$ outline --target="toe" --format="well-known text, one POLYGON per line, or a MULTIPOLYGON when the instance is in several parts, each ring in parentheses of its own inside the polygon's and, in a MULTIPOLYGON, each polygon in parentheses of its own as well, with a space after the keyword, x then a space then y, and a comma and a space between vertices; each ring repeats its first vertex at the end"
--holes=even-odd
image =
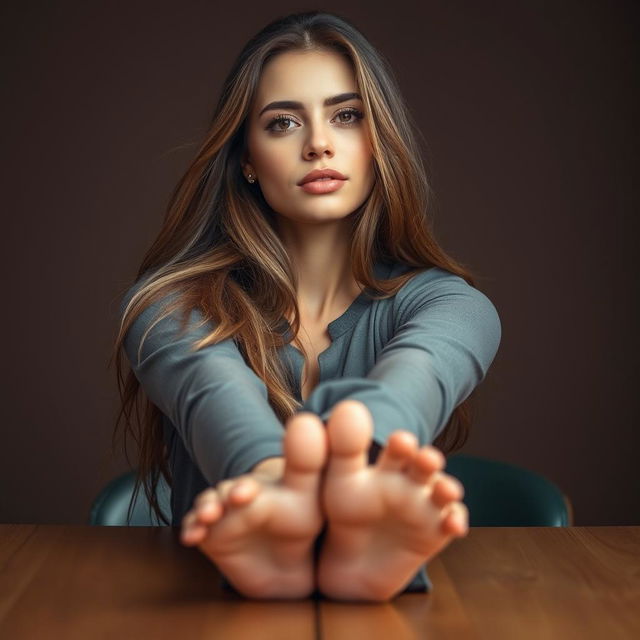
POLYGON ((226 479, 221 481, 216 485, 215 490, 218 499, 223 505, 227 505, 229 501, 229 495, 234 485, 236 484, 237 480, 235 477, 230 479, 226 479))
POLYGON ((317 485, 321 471, 327 461, 328 449, 327 434, 323 424, 319 417, 309 412, 301 412, 293 416, 287 423, 283 444, 285 463, 283 475, 283 482, 286 486, 303 490, 317 485))
POLYGON ((260 489, 260 485, 252 477, 246 477, 237 481, 230 489, 227 496, 228 504, 231 506, 239 506, 244 505, 252 501, 258 493, 260 489))
POLYGON ((216 490, 212 488, 203 492, 196 497, 192 510, 197 521, 201 524, 210 524, 216 521, 221 515, 223 510, 220 498, 216 490))
POLYGON ((417 438, 412 433, 405 431, 396 431, 389 436, 386 447, 381 452, 376 463, 377 468, 383 471, 402 471, 406 469, 413 460, 417 451, 417 438))
POLYGON ((428 445, 418 450, 409 467, 408 474, 411 479, 419 484, 424 484, 428 482, 434 472, 439 471, 444 467, 445 461, 444 455, 437 449, 432 446, 428 445))
POLYGON ((434 475, 431 497, 432 502, 441 509, 453 501, 462 499, 464 495, 464 488, 461 482, 452 476, 438 472, 437 471, 434 475))
POLYGON ((447 510, 447 511, 442 520, 442 530, 445 534, 459 537, 463 537, 467 534, 469 529, 468 520, 468 510, 464 503, 458 502, 453 502, 447 510))
POLYGON ((180 538, 184 546, 193 546, 200 543, 206 535, 208 527, 198 522, 197 516, 194 511, 191 511, 183 518, 180 538))
POLYGON ((213 487, 209 487, 209 488, 205 490, 198 494, 194 500, 194 507, 199 505, 207 502, 217 497, 217 489, 213 487))
POLYGON ((372 437, 373 429, 373 422, 371 414, 365 405, 358 401, 346 400, 338 403, 334 408, 327 424, 327 431, 329 443, 329 458, 328 469, 329 473, 352 473, 368 466, 368 452, 372 437))
MULTIPOLYGON (((220 481, 216 487, 217 503, 219 503, 221 512, 243 506, 253 501, 260 491, 261 485, 255 478, 249 475, 244 475, 220 481)), ((211 497, 208 501, 215 503, 216 497, 211 497)), ((203 499, 203 504, 207 503, 203 499)))

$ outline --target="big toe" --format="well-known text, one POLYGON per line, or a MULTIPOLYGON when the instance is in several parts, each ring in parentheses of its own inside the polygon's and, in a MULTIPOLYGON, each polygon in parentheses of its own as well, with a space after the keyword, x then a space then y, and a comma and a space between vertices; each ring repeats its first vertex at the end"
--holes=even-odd
POLYGON ((327 426, 329 445, 329 472, 352 472, 368 466, 368 450, 371 444, 373 429, 373 422, 371 414, 363 403, 353 400, 344 400, 335 406, 329 419, 327 426))
POLYGON ((327 436, 322 420, 312 412, 299 412, 288 420, 283 444, 285 461, 284 482, 288 486, 304 488, 310 483, 315 483, 326 462, 328 449, 327 436))

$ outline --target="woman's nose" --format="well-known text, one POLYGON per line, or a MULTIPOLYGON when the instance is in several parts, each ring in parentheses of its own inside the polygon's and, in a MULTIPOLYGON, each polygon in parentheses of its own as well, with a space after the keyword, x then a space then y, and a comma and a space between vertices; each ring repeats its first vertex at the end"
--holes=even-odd
POLYGON ((310 125, 308 136, 305 142, 303 153, 304 157, 308 159, 325 155, 333 156, 334 152, 333 143, 330 134, 325 126, 319 125, 310 125))

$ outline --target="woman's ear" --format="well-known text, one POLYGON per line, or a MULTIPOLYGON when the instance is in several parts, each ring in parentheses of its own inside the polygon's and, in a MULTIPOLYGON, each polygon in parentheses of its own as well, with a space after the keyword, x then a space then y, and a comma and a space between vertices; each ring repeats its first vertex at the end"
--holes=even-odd
POLYGON ((247 176, 252 174, 255 175, 255 173, 246 153, 241 157, 240 162, 243 174, 247 177, 247 176))
POLYGON ((247 161, 241 160, 241 165, 243 174, 245 178, 248 182, 253 184, 257 180, 256 175, 254 170, 251 164, 247 161))

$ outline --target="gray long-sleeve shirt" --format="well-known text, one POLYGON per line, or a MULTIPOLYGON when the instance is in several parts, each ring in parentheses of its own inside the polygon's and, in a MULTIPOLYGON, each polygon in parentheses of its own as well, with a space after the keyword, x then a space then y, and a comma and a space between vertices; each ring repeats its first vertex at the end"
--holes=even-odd
MULTIPOLYGON (((501 338, 501 325, 497 311, 488 297, 458 276, 434 266, 413 277, 392 298, 376 301, 361 293, 342 315, 327 325, 332 344, 318 356, 320 379, 300 410, 313 412, 326 422, 334 405, 346 398, 361 400, 373 415, 374 441, 382 447, 393 430, 402 429, 415 433, 421 446, 432 442, 443 429, 454 410, 484 378, 496 354, 501 338)), ((178 526, 199 492, 221 480, 241 475, 265 458, 282 455, 283 426, 268 403, 266 385, 246 363, 232 338, 194 352, 189 349, 194 341, 212 332, 211 324, 202 324, 201 312, 192 310, 187 333, 179 334, 180 322, 176 313, 153 325, 162 300, 150 306, 135 320, 125 337, 124 347, 135 374, 148 398, 162 411, 173 479, 171 503, 173 526, 178 526)), ((295 396, 301 401, 300 379, 304 363, 302 353, 289 343, 278 350, 280 358, 293 375, 295 396)), ((391 278, 410 269, 404 264, 378 262, 374 266, 378 278, 391 278)), ((431 586, 423 570, 409 586, 420 590, 431 586)), ((138 287, 137 283, 126 293, 121 310, 138 287)))

